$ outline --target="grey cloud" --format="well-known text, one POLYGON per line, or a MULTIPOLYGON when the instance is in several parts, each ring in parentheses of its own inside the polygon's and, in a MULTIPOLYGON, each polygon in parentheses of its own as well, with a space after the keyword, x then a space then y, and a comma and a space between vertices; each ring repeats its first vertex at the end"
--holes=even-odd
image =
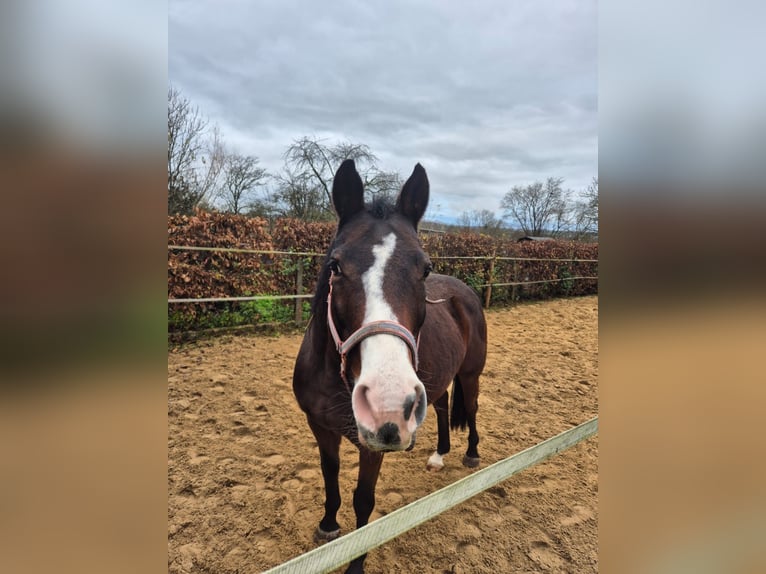
POLYGON ((474 207, 496 208, 500 197, 514 184, 560 174, 571 187, 584 186, 597 171, 597 26, 595 2, 509 3, 500 0, 468 3, 435 1, 370 3, 345 1, 324 3, 296 0, 276 3, 194 2, 171 0, 169 28, 169 79, 223 129, 224 137, 243 151, 260 156, 263 165, 273 172, 281 168, 281 154, 294 138, 311 135, 365 142, 381 160, 381 167, 407 175, 416 161, 422 161, 437 186, 449 218, 474 207))

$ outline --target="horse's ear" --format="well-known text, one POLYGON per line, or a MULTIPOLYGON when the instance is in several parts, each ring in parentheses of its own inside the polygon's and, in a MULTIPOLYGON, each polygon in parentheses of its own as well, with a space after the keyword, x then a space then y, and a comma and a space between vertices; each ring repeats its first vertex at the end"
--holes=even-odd
POLYGON ((334 177, 332 189, 332 199, 334 208, 340 219, 339 225, 343 224, 353 216, 364 208, 364 200, 363 183, 355 167, 354 159, 347 159, 339 167, 334 177))
POLYGON ((396 207, 397 211, 408 218, 416 229, 418 224, 426 209, 429 197, 429 182, 424 168, 418 163, 415 167, 411 175, 405 183, 397 200, 396 207))

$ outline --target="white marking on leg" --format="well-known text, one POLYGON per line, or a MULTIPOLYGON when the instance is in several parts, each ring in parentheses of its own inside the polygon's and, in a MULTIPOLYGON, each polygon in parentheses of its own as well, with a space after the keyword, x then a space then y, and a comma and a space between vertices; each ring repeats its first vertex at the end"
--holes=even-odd
POLYGON ((438 469, 442 469, 444 466, 443 460, 443 456, 439 454, 436 450, 429 458, 427 464, 427 468, 438 469))

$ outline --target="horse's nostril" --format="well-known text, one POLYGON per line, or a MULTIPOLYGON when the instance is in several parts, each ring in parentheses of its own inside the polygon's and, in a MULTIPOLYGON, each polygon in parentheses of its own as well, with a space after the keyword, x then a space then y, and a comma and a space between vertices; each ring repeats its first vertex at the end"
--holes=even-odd
POLYGON ((425 418, 427 409, 427 397, 424 388, 421 386, 416 390, 417 398, 415 405, 415 419, 418 426, 422 424, 425 418))
POLYGON ((352 406, 355 417, 358 423, 371 430, 376 428, 375 416, 368 395, 370 388, 365 385, 356 385, 352 395, 352 406))
POLYGON ((418 426, 423 422, 426 413, 427 401, 426 395, 422 385, 418 385, 415 389, 414 393, 408 396, 405 400, 403 410, 404 420, 409 422, 414 409, 415 413, 415 421, 418 426))
POLYGON ((404 414, 404 420, 407 421, 410 419, 412 412, 417 400, 417 394, 413 393, 414 394, 410 395, 405 399, 403 416, 404 414))

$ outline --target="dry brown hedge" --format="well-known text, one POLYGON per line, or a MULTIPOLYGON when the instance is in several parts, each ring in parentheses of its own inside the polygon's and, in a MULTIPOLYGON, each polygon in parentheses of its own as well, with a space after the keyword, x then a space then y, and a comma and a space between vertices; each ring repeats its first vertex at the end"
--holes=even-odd
MULTIPOLYGON (((286 295, 295 293, 298 266, 302 268, 304 294, 313 292, 318 272, 335 231, 335 223, 316 223, 282 218, 271 223, 264 219, 201 211, 192 216, 168 216, 168 245, 217 247, 303 253, 317 253, 322 255, 294 255, 168 250, 168 298, 228 297, 256 295, 286 295)), ((492 287, 491 304, 507 304, 517 300, 591 294, 597 292, 597 281, 568 279, 577 276, 597 277, 598 262, 560 262, 551 259, 598 259, 598 245, 564 241, 524 242, 467 233, 422 233, 421 240, 437 272, 456 276, 475 288, 484 298, 486 283, 528 282, 557 279, 562 281, 511 287, 492 287), (544 259, 547 261, 504 261, 502 257, 544 259), (451 257, 490 257, 494 255, 499 259, 448 259, 451 257)), ((215 303, 169 304, 169 330, 174 331, 266 321, 286 321, 293 317, 294 302, 261 301, 246 303, 215 303)))

